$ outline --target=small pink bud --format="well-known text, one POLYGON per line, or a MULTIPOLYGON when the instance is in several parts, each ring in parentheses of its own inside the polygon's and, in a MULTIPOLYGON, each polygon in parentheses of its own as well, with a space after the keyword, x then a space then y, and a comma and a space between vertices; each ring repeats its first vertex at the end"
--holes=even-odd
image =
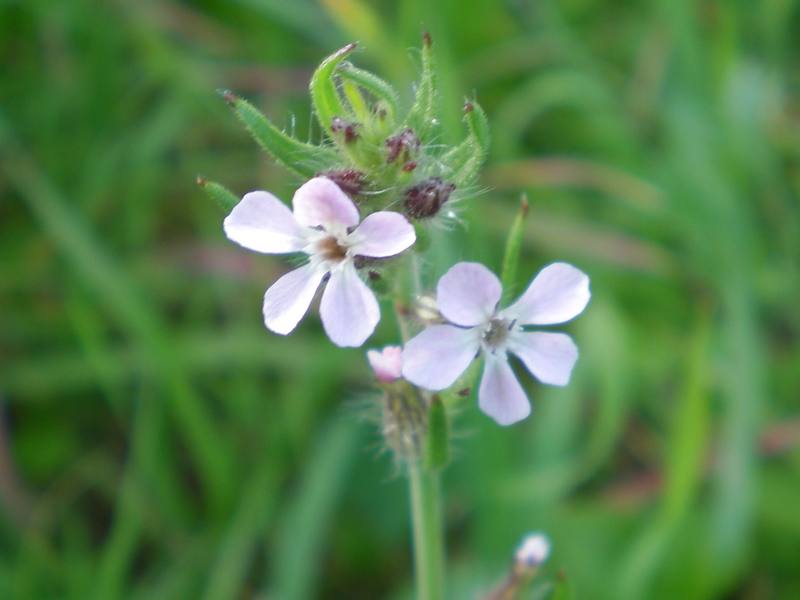
POLYGON ((543 533, 533 533, 526 537, 516 552, 515 559, 520 566, 531 568, 537 567, 547 559, 550 551, 550 544, 548 539, 543 533))
POLYGON ((387 346, 382 351, 374 350, 367 351, 367 357, 371 367, 378 381, 385 383, 390 383, 399 379, 402 377, 402 348, 398 346, 387 346))

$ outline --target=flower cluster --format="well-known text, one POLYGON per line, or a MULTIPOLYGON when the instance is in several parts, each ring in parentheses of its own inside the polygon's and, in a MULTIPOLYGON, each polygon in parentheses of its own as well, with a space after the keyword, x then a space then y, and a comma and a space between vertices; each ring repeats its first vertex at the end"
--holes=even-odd
MULTIPOLYGON (((474 100, 467 100, 462 110, 467 136, 458 145, 447 147, 440 145, 430 36, 425 35, 422 51, 422 75, 413 104, 404 116, 400 114, 397 94, 385 81, 346 62, 356 45, 350 44, 325 59, 313 75, 310 88, 315 113, 330 142, 316 146, 299 141, 278 130, 250 104, 227 91, 222 95, 260 144, 278 160, 305 180, 292 197, 291 208, 267 191, 254 191, 230 203, 230 194, 216 184, 207 188, 220 194, 230 211, 223 224, 226 237, 244 247, 260 253, 300 255, 303 262, 270 285, 263 298, 263 317, 266 328, 282 336, 294 331, 322 287, 319 310, 324 330, 333 343, 341 347, 360 347, 373 333, 380 319, 380 306, 367 274, 406 253, 416 253, 417 230, 440 218, 443 206, 453 207, 476 177, 488 147, 488 127, 484 112, 474 100)), ((402 409, 405 391, 413 389, 414 404, 454 385, 477 358, 483 363, 477 399, 481 410, 503 426, 515 423, 530 414, 530 403, 508 360, 513 354, 539 382, 565 386, 577 359, 578 351, 568 334, 546 331, 531 331, 529 327, 562 324, 580 314, 590 299, 588 276, 569 264, 555 263, 544 268, 515 302, 501 308, 502 284, 490 270, 478 263, 460 262, 439 278, 434 306, 425 309, 436 318, 402 346, 367 352, 377 380, 402 409)), ((422 328, 424 321, 407 325, 422 328)))

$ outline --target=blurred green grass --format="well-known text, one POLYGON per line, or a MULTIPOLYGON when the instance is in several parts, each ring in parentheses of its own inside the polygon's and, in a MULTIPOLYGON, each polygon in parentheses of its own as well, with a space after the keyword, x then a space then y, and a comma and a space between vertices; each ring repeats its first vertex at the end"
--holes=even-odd
MULTIPOLYGON (((501 430, 466 401, 456 420, 455 462, 446 473, 451 596, 466 599, 498 582, 520 537, 531 529, 549 531, 555 550, 544 580, 563 570, 578 598, 800 598, 800 310, 800 45, 800 5, 790 0, 739 2, 671 0, 600 2, 294 0, 162 1, 0 1, 0 454, 0 598, 400 598, 411 596, 405 487, 376 435, 362 351, 336 349, 326 342, 315 317, 285 340, 264 331, 259 309, 264 286, 285 266, 278 260, 246 254, 223 240, 220 213, 195 189, 195 174, 209 175, 240 193, 261 187, 286 196, 298 183, 262 156, 212 90, 227 86, 253 101, 278 123, 314 138, 305 88, 312 69, 330 51, 357 38, 363 45, 355 60, 400 85, 409 99, 421 27, 432 31, 440 72, 444 138, 457 139, 462 96, 476 93, 493 122, 493 150, 481 192, 463 210, 464 225, 436 249, 439 270, 459 259, 481 260, 499 271, 500 250, 522 190, 532 204, 519 272, 523 279, 551 259, 568 259, 592 275, 593 302, 571 329, 582 351, 572 386, 560 390, 533 385, 534 415, 518 427, 501 430)), ((373 344, 394 342, 394 324, 386 318, 373 344)))

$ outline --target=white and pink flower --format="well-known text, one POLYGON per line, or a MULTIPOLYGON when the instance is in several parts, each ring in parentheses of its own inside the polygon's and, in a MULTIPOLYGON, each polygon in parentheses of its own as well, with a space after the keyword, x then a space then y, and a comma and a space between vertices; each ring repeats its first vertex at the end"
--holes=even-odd
POLYGON ((265 191, 257 191, 246 194, 224 221, 224 230, 228 238, 248 249, 269 254, 304 253, 310 257, 307 263, 279 278, 264 294, 263 314, 266 327, 276 333, 285 335, 291 332, 306 313, 323 278, 329 276, 320 304, 321 319, 328 337, 339 347, 359 347, 371 335, 380 319, 379 305, 373 293, 358 275, 354 263, 355 256, 383 258, 398 254, 410 247, 416 240, 414 227, 400 213, 384 211, 372 213, 361 222, 355 205, 333 181, 318 176, 308 181, 294 193, 291 210, 275 196, 265 191))
POLYGON ((390 383, 402 378, 402 348, 399 346, 387 346, 379 351, 374 349, 367 351, 367 358, 375 376, 378 381, 384 383, 390 383))
POLYGON ((506 309, 498 308, 502 292, 500 280, 482 264, 463 262, 455 265, 438 281, 437 302, 441 314, 451 323, 430 326, 408 342, 403 351, 402 375, 409 381, 421 387, 432 390, 446 389, 457 380, 479 353, 483 355, 485 363, 478 394, 480 409, 501 425, 509 425, 527 417, 530 412, 530 402, 508 363, 508 353, 516 355, 531 374, 543 383, 562 386, 567 384, 579 352, 570 337, 564 333, 526 331, 525 326, 559 324, 570 320, 582 312, 590 298, 589 279, 583 272, 566 263, 554 263, 541 270, 520 298, 506 309))

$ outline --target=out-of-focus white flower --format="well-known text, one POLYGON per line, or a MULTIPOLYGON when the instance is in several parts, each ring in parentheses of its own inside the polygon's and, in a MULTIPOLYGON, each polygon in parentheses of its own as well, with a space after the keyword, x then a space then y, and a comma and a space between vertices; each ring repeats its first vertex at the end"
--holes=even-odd
POLYGON ((550 543, 546 535, 539 533, 532 533, 525 537, 515 554, 515 561, 519 564, 525 567, 530 568, 538 566, 548 559, 550 551, 550 543))
POLYGON ((374 350, 367 351, 367 357, 371 367, 378 381, 385 383, 390 383, 399 379, 402 377, 402 348, 398 346, 386 346, 382 351, 374 350))
POLYGON ((581 313, 590 299, 589 278, 577 268, 565 263, 554 263, 542 269, 519 299, 506 309, 498 309, 502 291, 500 280, 482 264, 463 262, 455 265, 438 281, 437 302, 440 312, 451 324, 429 326, 406 344, 403 353, 403 376, 412 383, 431 390, 442 390, 453 384, 480 352, 484 355, 485 364, 478 393, 480 409, 501 425, 510 425, 528 416, 531 404, 508 363, 508 352, 518 356, 530 373, 543 383, 562 386, 567 384, 578 355, 577 348, 569 336, 562 333, 526 331, 523 327, 530 325, 548 325, 566 322, 581 313))
POLYGON ((360 278, 354 266, 355 256, 382 258, 396 255, 412 245, 416 238, 414 229, 402 214, 385 211, 372 213, 361 222, 355 205, 334 182, 324 177, 317 177, 308 181, 295 192, 292 202, 293 211, 272 194, 259 190, 246 194, 224 221, 224 230, 228 238, 244 247, 261 253, 278 254, 301 252, 309 256, 309 262, 278 279, 265 293, 262 313, 266 327, 278 334, 286 335, 292 331, 307 311, 317 289, 328 274, 329 278, 322 297, 320 311, 324 328, 329 338, 338 346, 359 347, 372 333, 380 318, 379 306, 374 294, 360 278))

